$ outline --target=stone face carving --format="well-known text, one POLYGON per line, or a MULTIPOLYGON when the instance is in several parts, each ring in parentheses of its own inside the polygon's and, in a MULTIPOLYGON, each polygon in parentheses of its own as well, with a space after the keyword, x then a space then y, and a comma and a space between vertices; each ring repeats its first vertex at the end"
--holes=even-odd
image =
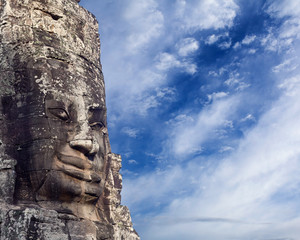
MULTIPOLYGON (((59 219, 68 219, 73 216, 74 228, 80 223, 77 230, 92 225, 97 229, 101 225, 109 239, 140 239, 133 229, 128 209, 120 205, 121 179, 119 172, 121 165, 120 155, 112 155, 107 132, 105 90, 100 57, 100 48, 97 22, 93 15, 78 5, 79 0, 0 0, 0 161, 0 222, 17 229, 18 218, 26 219, 29 215, 38 222, 42 211, 56 211, 49 215, 50 228, 52 223, 59 219), (80 219, 85 219, 85 224, 82 224, 80 219), (6 209, 2 209, 1 200, 6 209), (68 217, 61 216, 66 213, 68 217)), ((68 220, 61 230, 69 229, 66 234, 76 236, 82 235, 86 239, 85 232, 77 233, 70 231, 68 220)), ((95 230, 91 239, 104 239, 99 232, 95 230)), ((18 233, 7 232, 2 229, 0 233, 4 236, 11 236, 18 233)), ((42 227, 36 224, 37 231, 43 232, 42 227)), ((24 232, 29 225, 24 223, 24 227, 20 227, 24 232)))
MULTIPOLYGON (((16 137, 13 143, 11 151, 15 151, 15 146, 18 146, 17 157, 17 177, 16 200, 21 201, 34 201, 39 203, 39 205, 60 211, 70 211, 78 216, 86 218, 97 219, 97 211, 93 208, 100 196, 103 190, 105 181, 104 166, 107 160, 107 155, 110 151, 106 125, 106 108, 102 98, 97 95, 99 89, 90 89, 89 94, 85 95, 80 88, 76 90, 76 95, 66 94, 55 92, 40 93, 45 101, 37 102, 23 102, 19 104, 26 106, 26 112, 33 112, 40 108, 40 116, 27 116, 25 112, 21 122, 15 120, 12 124, 13 129, 22 129, 26 123, 26 130, 20 137, 16 137)), ((8 115, 12 114, 18 110, 13 107, 8 110, 8 115)))

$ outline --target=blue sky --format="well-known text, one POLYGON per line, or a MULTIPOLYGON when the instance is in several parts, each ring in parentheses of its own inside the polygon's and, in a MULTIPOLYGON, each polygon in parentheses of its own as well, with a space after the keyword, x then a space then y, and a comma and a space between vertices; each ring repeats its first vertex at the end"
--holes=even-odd
POLYGON ((135 227, 143 240, 203 240, 298 240, 300 235, 300 86, 299 56, 300 44, 300 1, 296 0, 123 0, 82 0, 80 4, 95 14, 100 24, 101 58, 106 85, 109 132, 113 152, 121 154, 123 159, 123 179, 122 204, 129 206, 135 227))

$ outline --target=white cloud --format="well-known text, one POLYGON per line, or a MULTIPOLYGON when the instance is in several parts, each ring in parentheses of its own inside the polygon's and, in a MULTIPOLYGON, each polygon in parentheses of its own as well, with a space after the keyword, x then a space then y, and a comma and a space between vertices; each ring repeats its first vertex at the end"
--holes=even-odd
POLYGON ((138 179, 124 179, 124 188, 122 196, 126 202, 128 201, 129 206, 136 204, 136 209, 145 206, 138 206, 143 202, 147 201, 150 199, 153 201, 158 201, 163 202, 163 198, 171 192, 173 188, 174 181, 183 176, 182 168, 176 166, 171 169, 164 171, 157 171, 153 173, 149 173, 139 176, 138 179))
MULTIPOLYGON (((205 42, 205 44, 210 45, 211 45, 217 42, 221 39, 224 40, 228 39, 229 33, 230 32, 226 32, 218 35, 213 34, 208 37, 207 38, 205 42)), ((230 38, 228 41, 224 41, 227 42, 231 42, 230 38)))
POLYGON ((121 169, 121 173, 122 175, 133 176, 137 177, 138 175, 136 172, 125 169, 121 169))
POLYGON ((167 121, 166 124, 171 125, 173 126, 171 127, 177 127, 183 124, 187 124, 188 125, 193 122, 194 122, 194 118, 188 115, 184 114, 180 114, 178 115, 174 118, 167 121))
POLYGON ((163 87, 161 88, 157 88, 153 90, 150 94, 146 94, 145 92, 141 92, 138 96, 136 95, 132 96, 129 100, 130 103, 134 101, 134 104, 128 105, 127 108, 131 114, 136 114, 140 115, 145 116, 147 115, 149 110, 155 108, 159 107, 162 103, 167 103, 172 102, 175 100, 176 92, 174 88, 170 87, 163 87), (137 102, 140 104, 135 104, 137 102))
POLYGON ((254 54, 258 51, 255 49, 250 49, 249 52, 249 54, 254 54))
POLYGON ((223 83, 228 86, 229 86, 237 91, 242 91, 250 86, 250 84, 244 82, 242 78, 241 79, 239 73, 235 72, 232 73, 230 73, 230 75, 228 79, 223 83))
MULTIPOLYGON (((234 49, 238 49, 241 48, 242 45, 249 45, 254 42, 257 37, 256 35, 248 35, 240 42, 236 42, 233 46, 234 49)), ((253 54, 256 53, 256 49, 252 49, 254 48, 250 49, 249 52, 248 50, 249 54, 253 54)))
POLYGON ((157 61, 156 66, 157 69, 162 71, 166 71, 173 68, 177 68, 181 69, 185 72, 189 73, 190 74, 194 74, 197 70, 197 66, 194 64, 184 60, 180 61, 173 55, 165 52, 164 53, 160 53, 157 57, 157 61))
POLYGON ((139 133, 139 130, 137 129, 127 127, 123 127, 121 131, 130 137, 135 138, 136 138, 139 133))
POLYGON ((174 67, 179 67, 181 66, 181 62, 176 59, 174 55, 167 53, 160 53, 158 57, 158 61, 157 66, 156 64, 157 69, 162 70, 167 70, 174 67))
MULTIPOLYGON (((139 105, 134 105, 128 106, 129 109, 131 114, 136 114, 144 116, 146 116, 149 110, 155 108, 156 108, 161 104, 160 102, 161 98, 157 97, 158 96, 154 94, 152 95, 146 96, 140 95, 138 99, 137 97, 136 99, 139 103, 139 105)), ((132 101, 131 99, 130 101, 132 101)))
POLYGON ((299 94, 300 82, 300 75, 296 75, 296 76, 291 77, 284 80, 279 86, 279 88, 285 89, 284 90, 287 95, 293 96, 299 94))
POLYGON ((175 15, 177 18, 181 18, 183 17, 186 6, 186 0, 176 0, 175 5, 175 15))
POLYGON ((158 5, 155 0, 142 0, 138 1, 127 1, 127 7, 124 13, 124 19, 128 22, 131 29, 130 33, 127 37, 128 44, 127 48, 129 51, 134 53, 147 45, 151 41, 156 38, 160 36, 163 30, 164 24, 164 18, 162 12, 158 10, 158 5))
POLYGON ((218 47, 224 50, 228 49, 228 47, 229 49, 232 43, 231 40, 227 40, 229 41, 225 41, 219 44, 218 43, 218 47))
POLYGON ((231 39, 229 38, 229 34, 230 33, 226 32, 218 35, 213 34, 208 37, 205 42, 205 44, 210 45, 211 45, 217 42, 221 42, 218 45, 218 47, 224 50, 230 48, 230 47, 232 43, 231 39))
POLYGON ((256 38, 256 36, 254 35, 248 35, 242 40, 242 44, 247 45, 248 45, 253 42, 256 38))
POLYGON ((191 154, 202 151, 202 144, 206 141, 213 138, 213 133, 215 129, 222 127, 227 127, 225 125, 232 112, 233 112, 236 105, 237 99, 234 97, 225 97, 227 93, 220 93, 213 96, 215 100, 209 105, 205 107, 202 111, 197 114, 193 116, 186 117, 184 118, 189 121, 185 121, 184 122, 182 118, 179 126, 179 124, 171 130, 169 142, 166 147, 174 156, 181 157, 185 155, 191 154), (193 121, 189 120, 192 117, 193 121))
POLYGON ((299 1, 291 0, 272 1, 268 0, 270 1, 267 1, 268 5, 268 9, 267 11, 272 14, 276 15, 276 16, 281 18, 287 16, 294 16, 292 17, 298 16, 299 18, 300 10, 300 5, 299 1))
POLYGON ((128 160, 129 165, 130 164, 134 164, 135 165, 139 163, 135 160, 131 159, 132 160, 128 160))
POLYGON ((279 51, 282 47, 279 39, 271 33, 269 33, 269 34, 261 39, 261 43, 263 47, 264 46, 266 50, 273 51, 279 51))
POLYGON ((229 34, 230 33, 226 32, 218 35, 213 34, 208 37, 205 42, 205 44, 209 45, 216 44, 214 43, 219 42, 218 47, 224 50, 230 48, 230 47, 232 43, 231 39, 229 38, 229 34))
POLYGON ((255 117, 251 114, 247 114, 247 116, 246 116, 240 120, 242 121, 240 122, 252 121, 256 121, 255 117))
POLYGON ((292 38, 299 39, 300 37, 300 18, 298 15, 297 17, 286 21, 283 25, 282 27, 282 31, 280 34, 280 38, 289 40, 288 39, 292 40, 292 38))
POLYGON ((222 146, 220 150, 218 151, 222 153, 224 152, 228 152, 234 150, 234 148, 229 146, 222 146))
POLYGON ((297 59, 298 58, 290 58, 292 59, 288 59, 284 61, 280 64, 272 68, 272 71, 276 73, 283 71, 288 72, 296 70, 298 66, 297 59))
POLYGON ((240 74, 236 72, 232 73, 230 73, 230 77, 224 82, 225 84, 231 86, 237 84, 241 81, 240 76, 240 74))
POLYGON ((280 1, 267 1, 266 6, 266 12, 271 16, 275 18, 280 18, 284 19, 284 21, 280 28, 275 31, 271 28, 268 35, 264 37, 261 41, 263 46, 265 46, 267 50, 272 51, 277 51, 281 52, 282 51, 289 52, 293 50, 293 44, 296 39, 300 39, 300 5, 298 1, 292 0, 284 0, 280 1))
POLYGON ((210 94, 207 96, 210 103, 210 101, 215 101, 215 100, 228 96, 228 93, 224 92, 217 92, 215 93, 210 94))
POLYGON ((214 33, 213 35, 209 36, 205 42, 206 44, 211 45, 218 41, 220 37, 220 35, 216 36, 214 33))
POLYGON ((184 62, 183 61, 182 66, 185 71, 186 72, 192 75, 193 73, 194 75, 197 71, 197 67, 196 64, 191 63, 187 62, 184 62))
MULTIPOLYGON (((132 196, 138 195, 133 204, 145 204, 146 199, 150 196, 154 196, 155 201, 159 201, 173 191, 177 192, 176 196, 171 195, 171 203, 163 212, 145 219, 139 218, 138 226, 144 234, 143 239, 171 240, 180 240, 184 238, 195 240, 203 238, 209 240, 237 239, 241 240, 254 239, 298 239, 300 232, 299 228, 300 220, 298 216, 300 193, 299 189, 300 181, 299 173, 300 163, 300 121, 300 108, 299 104, 300 86, 296 85, 293 90, 296 94, 283 94, 259 120, 256 126, 243 137, 236 150, 229 146, 224 146, 220 151, 228 151, 229 155, 226 159, 219 159, 206 158, 207 163, 203 171, 203 166, 197 158, 186 167, 181 166, 168 169, 160 178, 156 173, 132 180, 130 191, 126 193, 132 196), (183 188, 194 193, 186 195, 179 194, 183 188), (215 163, 217 159, 219 164, 209 164, 210 160, 215 163), (142 191, 146 186, 150 191, 142 191), (286 196, 284 200, 280 200, 280 196, 286 196), (156 197, 156 192, 160 197, 156 197)), ((184 139, 189 145, 193 145, 193 136, 199 136, 207 127, 206 122, 201 119, 201 123, 191 131, 192 135, 188 134, 189 138, 185 138, 185 130, 191 129, 191 123, 183 129, 177 129, 178 136, 184 139)), ((215 108, 213 113, 218 112, 215 108)), ((183 121, 186 116, 182 116, 183 121)))
POLYGON ((208 0, 200 1, 193 0, 189 1, 181 1, 180 7, 183 8, 180 12, 183 19, 183 22, 186 27, 193 29, 207 29, 211 28, 215 29, 219 29, 232 26, 233 20, 235 18, 238 7, 233 0, 208 0))
POLYGON ((226 68, 222 67, 218 70, 220 71, 215 72, 217 71, 209 71, 208 75, 211 76, 217 77, 222 75, 224 73, 228 71, 226 68))
POLYGON ((199 49, 199 43, 196 39, 192 38, 186 38, 182 40, 181 40, 177 46, 178 50, 178 52, 179 56, 183 56, 183 57, 187 56, 192 53, 199 49))
POLYGON ((241 48, 241 46, 240 42, 236 42, 233 47, 234 49, 238 49, 240 46, 241 48))

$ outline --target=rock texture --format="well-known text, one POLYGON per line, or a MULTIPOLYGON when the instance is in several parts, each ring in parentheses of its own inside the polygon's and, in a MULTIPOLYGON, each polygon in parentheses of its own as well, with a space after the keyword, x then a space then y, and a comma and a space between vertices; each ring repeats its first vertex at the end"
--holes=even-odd
POLYGON ((121 156, 111 153, 107 130, 104 80, 100 60, 100 46, 97 21, 93 15, 78 5, 79 0, 0 0, 0 209, 0 239, 77 239, 117 239, 139 240, 138 234, 133 229, 128 208, 120 205, 121 198, 122 180, 119 171, 121 167, 121 156))

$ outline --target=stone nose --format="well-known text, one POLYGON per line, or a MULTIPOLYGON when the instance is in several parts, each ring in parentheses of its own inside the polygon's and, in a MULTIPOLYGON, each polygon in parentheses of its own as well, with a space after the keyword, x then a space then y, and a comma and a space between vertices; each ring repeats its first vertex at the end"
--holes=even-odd
POLYGON ((70 141, 70 146, 75 149, 85 154, 86 155, 91 155, 96 154, 99 150, 99 145, 96 141, 84 139, 78 139, 70 141))

